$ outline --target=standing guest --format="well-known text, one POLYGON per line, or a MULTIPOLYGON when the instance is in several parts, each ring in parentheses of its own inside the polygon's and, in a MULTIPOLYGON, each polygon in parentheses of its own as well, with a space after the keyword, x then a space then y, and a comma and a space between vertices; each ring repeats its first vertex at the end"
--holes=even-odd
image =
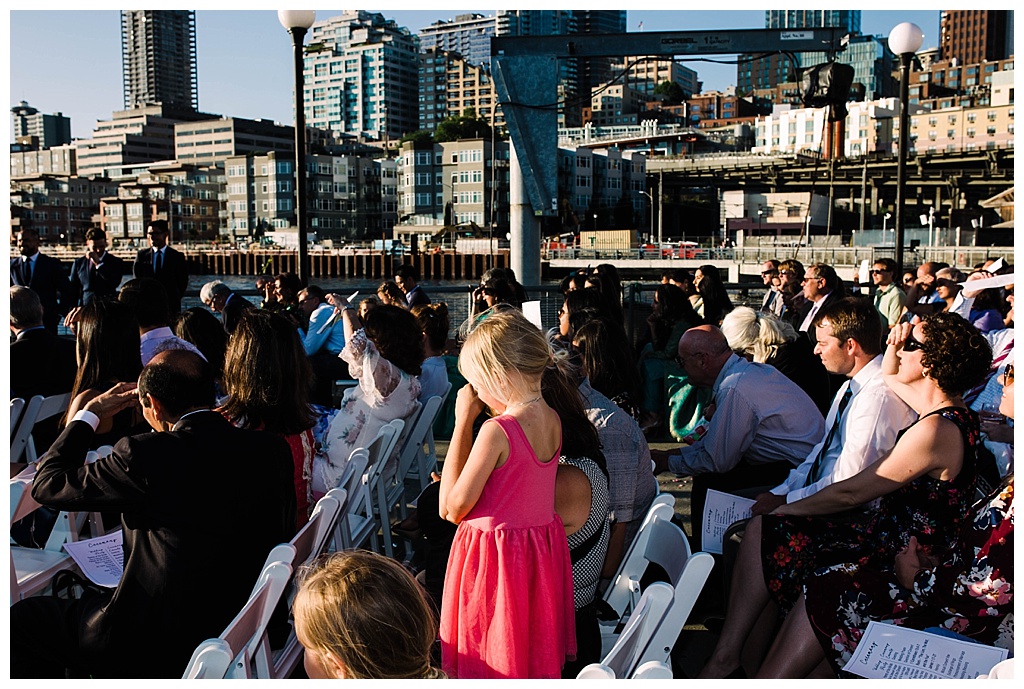
MULTIPOLYGON (((459 369, 471 383, 458 391, 456 426, 441 478, 439 514, 459 526, 448 563, 441 613, 440 637, 443 669, 453 678, 559 678, 566 659, 576 654, 572 575, 565 530, 554 509, 556 476, 562 441, 560 419, 545 400, 541 390, 543 373, 553 362, 552 350, 544 335, 515 308, 490 314, 469 334, 460 352, 459 369), (497 415, 483 424, 474 443, 473 422, 487 406, 497 415)), ((567 379, 562 377, 566 395, 577 394, 567 379)))
POLYGON ((397 270, 394 276, 394 281, 404 294, 409 308, 420 305, 426 305, 432 303, 429 297, 426 293, 419 285, 419 274, 415 267, 409 264, 403 264, 397 270))
POLYGON ((424 359, 420 376, 421 390, 419 400, 424 402, 431 397, 444 395, 448 382, 447 366, 443 357, 447 345, 450 326, 447 303, 441 303, 413 306, 411 311, 423 335, 424 359))
POLYGON ((166 349, 185 349, 202 356, 204 355, 191 343, 176 336, 169 326, 170 322, 166 294, 160 282, 153 278, 136 278, 126 282, 118 296, 119 301, 129 306, 139 326, 140 332, 140 350, 143 367, 150 362, 155 354, 166 349))
POLYGON ((214 388, 209 364, 190 352, 174 350, 159 354, 135 383, 121 383, 91 400, 74 417, 39 464, 31 494, 41 504, 62 510, 123 511, 124 572, 115 590, 71 601, 46 596, 27 598, 11 606, 11 676, 17 678, 63 677, 68 673, 99 678, 178 678, 199 642, 218 635, 244 605, 269 549, 294 535, 294 499, 289 480, 291 464, 286 443, 272 435, 233 428, 222 416, 212 411, 214 388), (118 441, 110 456, 85 465, 86 453, 98 445, 95 426, 140 403, 153 432, 118 441))
POLYGON ((184 255, 168 245, 169 233, 167 221, 158 219, 150 222, 147 228, 147 237, 151 247, 139 250, 133 265, 133 277, 138 278, 154 278, 164 287, 168 305, 168 314, 172 318, 181 311, 181 300, 188 286, 188 266, 184 255))
MULTIPOLYGON (((74 341, 54 335, 43 326, 44 311, 39 296, 28 287, 12 286, 10 296, 10 330, 15 339, 10 343, 10 397, 28 399, 36 395, 49 396, 69 392, 72 388, 77 369, 74 341)), ((57 436, 53 432, 51 440, 57 436)))
POLYGON ((893 328, 899 321, 905 306, 906 295, 894 281, 897 266, 893 259, 882 258, 875 261, 870 272, 872 282, 877 288, 873 297, 874 306, 889 329, 893 328))
POLYGON ((86 233, 86 255, 76 259, 72 265, 70 277, 70 287, 76 305, 81 306, 88 304, 96 298, 115 296, 122 279, 127 272, 125 262, 107 251, 107 236, 104 230, 97 228, 91 228, 86 233))
POLYGON ((698 534, 708 488, 738 494, 758 487, 778 485, 807 455, 824 433, 824 419, 809 397, 783 374, 771 366, 749 362, 731 351, 723 333, 715 326, 703 325, 686 332, 679 342, 678 359, 693 385, 712 389, 714 393, 714 411, 704 435, 691 445, 679 448, 678 454, 659 451, 655 457, 658 473, 667 469, 677 474, 694 476, 691 503, 694 534, 698 534))
POLYGON ((422 588, 407 570, 395 561, 376 553, 354 550, 325 555, 300 569, 297 575, 298 587, 292 607, 297 638, 305 650, 304 660, 307 677, 314 679, 443 679, 445 674, 431 665, 431 650, 437 634, 437 623, 422 588))
POLYGON ((43 324, 45 329, 56 336, 61 314, 66 312, 72 306, 70 287, 66 274, 59 260, 41 253, 39 249, 40 243, 37 231, 28 227, 18 231, 17 244, 20 256, 11 258, 10 265, 11 285, 31 288, 39 297, 43 310, 43 324))
POLYGON ((331 407, 333 385, 334 381, 347 377, 347 367, 338 357, 345 345, 344 325, 334 307, 326 303, 323 289, 315 285, 311 285, 298 293, 298 305, 308 323, 302 342, 306 354, 309 358, 314 379, 312 403, 331 407))
POLYGON ((775 259, 769 259, 762 264, 761 276, 766 292, 759 311, 771 313, 781 318, 785 308, 785 304, 781 290, 781 282, 779 278, 779 262, 775 259))
POLYGON ((719 270, 716 266, 709 264, 700 266, 695 272, 694 284, 702 300, 702 307, 698 311, 706 323, 717 326, 720 324, 726 313, 732 310, 733 306, 721 278, 719 270))
MULTIPOLYGON (((136 381, 142 368, 139 327, 132 311, 125 303, 109 300, 96 300, 80 310, 76 328, 76 346, 78 370, 71 392, 71 400, 64 419, 71 419, 94 398, 119 383, 130 383, 136 381)), ((129 406, 104 419, 94 428, 96 445, 113 444, 125 436, 143 432, 147 424, 136 406, 129 406)))
POLYGON ((239 319, 244 311, 256 308, 253 304, 244 298, 235 294, 227 285, 220 281, 216 280, 204 284, 200 291, 200 298, 203 304, 219 315, 225 331, 229 337, 236 326, 239 319))
POLYGON ((306 523, 313 504, 311 490, 312 463, 316 448, 312 431, 316 418, 310 404, 311 369, 298 334, 287 319, 279 314, 253 309, 243 314, 235 331, 229 340, 225 358, 223 384, 229 399, 218 410, 235 426, 249 430, 262 430, 283 437, 290 449, 293 467, 293 479, 289 483, 294 486, 297 514, 296 525, 300 527, 306 523))

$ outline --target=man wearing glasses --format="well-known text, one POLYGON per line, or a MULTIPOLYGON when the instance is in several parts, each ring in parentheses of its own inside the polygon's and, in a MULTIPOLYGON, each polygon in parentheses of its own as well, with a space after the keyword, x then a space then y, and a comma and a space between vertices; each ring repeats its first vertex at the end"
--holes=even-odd
POLYGON ((894 281, 895 272, 897 267, 894 260, 886 258, 876 260, 870 272, 872 282, 877 288, 873 298, 874 305, 889 329, 893 327, 898 323, 904 308, 906 297, 904 293, 894 281))
POLYGON ((139 250, 133 265, 133 274, 135 278, 155 278, 164 288, 167 295, 169 314, 172 318, 181 312, 181 301, 188 284, 188 271, 186 259, 182 253, 168 246, 169 232, 168 223, 164 220, 152 220, 147 227, 147 237, 151 247, 139 250))
POLYGON ((780 318, 786 308, 781 289, 782 285, 779 275, 779 262, 775 259, 770 259, 762 264, 761 278, 767 291, 760 307, 760 312, 772 313, 780 318))
POLYGON ((815 330, 812 324, 817 314, 822 308, 841 296, 839 292, 839 279, 834 269, 829 265, 822 263, 815 263, 808 267, 802 282, 803 294, 806 300, 802 313, 803 318, 798 330, 806 334, 812 344, 816 344, 817 340, 815 330))

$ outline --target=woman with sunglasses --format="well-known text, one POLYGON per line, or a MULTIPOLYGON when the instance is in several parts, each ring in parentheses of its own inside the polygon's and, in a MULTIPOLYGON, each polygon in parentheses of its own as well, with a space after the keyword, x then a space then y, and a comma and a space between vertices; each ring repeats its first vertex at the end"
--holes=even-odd
MULTIPOLYGON (((918 421, 901 432, 891 453, 856 475, 749 521, 737 558, 727 618, 717 646, 701 677, 723 677, 738 668, 741 651, 761 615, 770 607, 783 614, 803 614, 802 588, 816 569, 839 563, 852 563, 891 571, 896 554, 914 537, 934 557, 945 556, 950 534, 956 534, 974 497, 976 479, 975 452, 980 440, 977 418, 964 404, 961 394, 982 380, 992 361, 991 348, 978 331, 959 315, 939 312, 916 324, 902 324, 890 331, 881 369, 886 382, 919 416, 918 421), (880 498, 877 510, 868 507, 880 498)), ((778 668, 762 668, 766 676, 773 676, 778 668)))

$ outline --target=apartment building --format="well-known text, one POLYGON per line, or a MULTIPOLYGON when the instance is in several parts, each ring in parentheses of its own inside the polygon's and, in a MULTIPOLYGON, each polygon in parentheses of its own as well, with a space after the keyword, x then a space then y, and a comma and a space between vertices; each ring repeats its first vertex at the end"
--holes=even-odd
POLYGON ((45 114, 30 106, 26 101, 22 100, 19 104, 11 109, 12 114, 13 134, 16 140, 22 137, 35 137, 39 148, 47 148, 68 144, 72 142, 70 119, 59 112, 52 114, 45 114))
POLYGON ((36 230, 44 244, 75 244, 84 240, 84 232, 97 222, 101 198, 115 193, 118 185, 109 180, 60 175, 42 175, 34 177, 12 178, 10 193, 12 234, 25 227, 36 230))
POLYGON ((474 13, 458 14, 453 19, 436 21, 429 26, 418 30, 421 51, 432 49, 458 53, 470 64, 490 69, 490 40, 496 33, 497 22, 495 16, 487 16, 474 13))

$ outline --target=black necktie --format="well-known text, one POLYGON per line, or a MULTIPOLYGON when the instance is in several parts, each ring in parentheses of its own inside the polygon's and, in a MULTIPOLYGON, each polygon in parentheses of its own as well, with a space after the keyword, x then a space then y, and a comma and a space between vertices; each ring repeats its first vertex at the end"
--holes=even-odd
POLYGON ((154 269, 154 273, 159 274, 162 269, 162 251, 155 251, 154 269))
POLYGON ((840 426, 842 416, 853 394, 851 381, 841 399, 832 425, 805 481, 805 487, 811 485, 821 479, 819 475, 823 461, 834 440, 840 426))
POLYGON ((24 258, 23 261, 23 283, 26 287, 30 285, 32 274, 32 263, 30 258, 24 258))

